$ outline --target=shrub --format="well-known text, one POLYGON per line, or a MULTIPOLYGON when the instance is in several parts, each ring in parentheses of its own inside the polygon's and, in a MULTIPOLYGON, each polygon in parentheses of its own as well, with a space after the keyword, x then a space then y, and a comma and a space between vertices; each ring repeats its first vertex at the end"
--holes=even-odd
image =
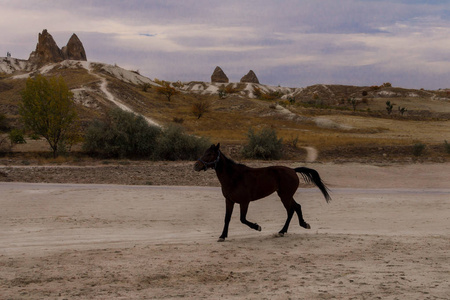
POLYGON ((9 134, 9 138, 11 143, 11 145, 16 144, 25 144, 26 142, 24 138, 24 134, 22 130, 18 129, 12 129, 9 134))
POLYGON ((224 89, 224 92, 227 94, 231 94, 236 93, 240 90, 236 89, 238 88, 234 88, 233 84, 231 84, 227 85, 224 89))
POLYGON ((157 148, 155 152, 154 159, 163 160, 194 160, 201 156, 203 152, 211 143, 207 138, 199 137, 187 134, 182 126, 176 124, 172 124, 163 129, 162 133, 159 137, 157 143, 157 148))
POLYGON ((192 111, 193 115, 199 119, 207 112, 209 111, 211 105, 209 101, 208 100, 200 99, 201 100, 196 100, 192 105, 192 111))
POLYGON ((29 136, 30 139, 35 140, 39 140, 40 138, 40 136, 34 133, 31 133, 29 136))
POLYGON ((279 91, 273 91, 265 92, 261 89, 257 87, 254 87, 253 89, 253 93, 255 97, 261 100, 269 100, 269 101, 277 99, 282 97, 283 95, 284 94, 279 91))
POLYGON ((450 145, 447 141, 446 139, 444 142, 444 147, 447 154, 450 154, 450 145))
POLYGON ((247 135, 248 137, 248 142, 244 147, 242 151, 243 156, 247 158, 262 159, 267 160, 276 159, 280 159, 282 155, 282 138, 278 139, 277 135, 275 130, 270 128, 263 128, 260 132, 256 132, 251 128, 250 128, 247 135))
POLYGON ((133 113, 124 111, 118 108, 110 111, 104 120, 94 120, 92 124, 88 127, 83 148, 87 152, 107 157, 149 157, 154 153, 156 146, 156 140, 160 133, 159 127, 149 125, 144 118, 133 113))
POLYGON ((347 102, 350 104, 351 104, 352 107, 354 112, 355 112, 357 107, 361 102, 354 98, 350 98, 346 100, 348 101, 347 102))
POLYGON ((172 121, 175 123, 182 124, 184 122, 184 118, 180 117, 173 117, 172 121))
POLYGON ((6 136, 0 135, 0 153, 5 153, 10 151, 11 149, 11 145, 12 144, 8 143, 8 137, 6 136))
POLYGON ((180 94, 180 93, 178 90, 171 86, 169 82, 165 82, 163 81, 162 85, 158 87, 156 87, 156 92, 160 94, 165 96, 169 102, 170 102, 173 96, 180 94))
POLYGON ((399 105, 398 109, 401 115, 403 116, 404 114, 407 110, 405 107, 400 107, 399 105))
POLYGON ((3 131, 7 131, 9 126, 8 125, 7 119, 5 114, 0 113, 0 132, 3 131))
POLYGON ((125 112, 118 108, 110 111, 104 120, 94 120, 87 130, 84 143, 83 148, 87 152, 105 157, 121 158, 128 157, 140 157, 149 158, 157 160, 190 160, 197 159, 210 144, 208 139, 187 134, 181 125, 177 124, 172 124, 163 129, 148 124, 143 117, 130 112, 125 112))
POLYGON ((224 89, 219 89, 218 91, 218 95, 220 99, 222 99, 226 98, 227 94, 224 89))
POLYGON ((389 115, 392 113, 393 107, 395 104, 391 103, 390 101, 386 101, 386 109, 389 115))
POLYGON ((141 86, 142 91, 145 92, 147 92, 150 88, 151 90, 151 84, 149 83, 142 83, 141 86))
POLYGON ((289 145, 293 147, 295 149, 299 148, 298 147, 298 144, 300 140, 299 139, 298 135, 292 136, 294 135, 292 135, 290 140, 287 141, 289 145))
POLYGON ((422 143, 417 143, 413 145, 413 155, 418 157, 422 155, 426 147, 426 145, 422 143))

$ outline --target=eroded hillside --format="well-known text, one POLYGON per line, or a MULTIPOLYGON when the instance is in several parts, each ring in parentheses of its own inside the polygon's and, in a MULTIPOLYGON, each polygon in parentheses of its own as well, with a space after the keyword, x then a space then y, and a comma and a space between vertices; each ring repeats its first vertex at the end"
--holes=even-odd
POLYGON ((163 82, 151 80, 135 71, 131 71, 107 64, 67 60, 35 68, 26 63, 14 61, 5 67, 5 59, 1 59, 2 71, 0 83, 0 113, 5 114, 12 127, 20 126, 17 107, 21 99, 20 92, 24 87, 26 79, 38 73, 48 76, 62 76, 74 94, 74 99, 85 126, 94 118, 100 117, 110 108, 116 106, 145 116, 150 123, 163 126, 172 122, 181 123, 189 132, 231 145, 244 144, 249 128, 257 129, 267 126, 274 127, 294 154, 304 147, 314 146, 322 153, 367 147, 373 149, 388 147, 410 147, 415 143, 424 143, 436 146, 450 139, 450 113, 449 96, 447 91, 410 90, 388 86, 374 87, 365 87, 330 85, 316 85, 303 88, 278 87, 249 83, 174 82, 169 84, 181 92, 169 101, 155 90, 163 82), (193 112, 193 104, 204 101, 210 108, 199 118, 193 112), (395 105, 389 115, 386 109, 386 100, 395 105))

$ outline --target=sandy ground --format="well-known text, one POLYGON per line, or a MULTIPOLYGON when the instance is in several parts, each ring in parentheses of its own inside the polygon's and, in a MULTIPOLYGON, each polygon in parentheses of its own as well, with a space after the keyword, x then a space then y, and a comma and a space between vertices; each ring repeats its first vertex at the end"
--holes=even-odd
MULTIPOLYGON (((101 184, 53 184, 6 182, 0 183, 0 298, 5 299, 323 299, 447 299, 450 292, 450 177, 449 164, 429 164, 378 166, 354 164, 311 164, 331 186, 333 201, 328 205, 316 188, 300 188, 295 197, 302 206, 305 219, 312 227, 311 231, 300 228, 294 218, 286 237, 274 237, 281 228, 286 218, 283 206, 275 195, 250 204, 248 219, 262 225, 262 232, 251 230, 239 222, 239 210, 237 206, 230 226, 229 239, 223 243, 216 242, 223 226, 224 200, 218 187, 114 185, 101 184)), ((193 174, 193 180, 203 181, 216 175, 211 171, 193 174)))

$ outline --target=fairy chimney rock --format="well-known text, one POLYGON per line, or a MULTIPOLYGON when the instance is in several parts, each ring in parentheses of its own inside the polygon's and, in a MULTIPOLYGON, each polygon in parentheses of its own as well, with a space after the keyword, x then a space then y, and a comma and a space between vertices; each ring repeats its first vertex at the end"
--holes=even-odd
POLYGON ((224 83, 228 83, 229 81, 228 77, 226 75, 223 71, 219 66, 217 66, 214 71, 212 75, 211 76, 211 82, 224 83))
POLYGON ((30 61, 39 65, 42 65, 50 63, 56 63, 65 60, 76 60, 85 61, 87 60, 85 51, 82 43, 79 39, 75 33, 69 40, 66 46, 61 49, 58 47, 51 34, 45 29, 40 33, 39 33, 37 46, 35 51, 31 52, 29 59, 30 61))
POLYGON ((29 60, 41 64, 59 62, 63 60, 63 56, 61 51, 52 37, 45 28, 38 36, 38 42, 36 46, 36 50, 30 54, 29 60))
POLYGON ((86 61, 87 59, 86 55, 85 50, 82 43, 76 34, 74 33, 69 40, 66 46, 62 48, 62 52, 64 59, 73 60, 86 61))
POLYGON ((259 84, 259 81, 256 75, 253 71, 254 70, 250 70, 246 75, 241 78, 240 82, 243 83, 254 83, 259 84))

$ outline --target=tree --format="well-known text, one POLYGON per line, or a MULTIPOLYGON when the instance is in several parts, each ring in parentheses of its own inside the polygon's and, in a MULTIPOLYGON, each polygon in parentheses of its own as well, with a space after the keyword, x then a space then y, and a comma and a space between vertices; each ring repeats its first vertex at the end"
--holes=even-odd
POLYGON ((386 101, 386 109, 389 115, 392 113, 393 107, 395 104, 390 102, 391 101, 386 101))
POLYGON ((34 78, 29 78, 26 83, 26 87, 22 92, 22 101, 19 105, 19 113, 26 127, 35 133, 45 138, 49 144, 53 152, 53 156, 56 157, 62 149, 75 143, 80 139, 77 121, 78 117, 75 106, 72 100, 73 95, 68 88, 62 77, 53 77, 48 80, 43 75, 39 75, 34 78))
POLYGON ((192 113, 199 119, 207 112, 209 111, 210 107, 211 106, 209 101, 202 99, 195 101, 192 106, 192 113))
POLYGON ((158 93, 163 95, 166 96, 167 100, 170 102, 172 96, 178 95, 180 92, 176 89, 174 87, 170 86, 170 83, 166 82, 163 81, 161 86, 156 88, 156 90, 158 93))
POLYGON ((401 115, 403 116, 406 111, 407 111, 406 107, 400 107, 399 105, 398 109, 401 115))
POLYGON ((350 103, 352 107, 354 112, 356 111, 356 108, 360 103, 361 102, 354 98, 350 98, 346 100, 350 103))

